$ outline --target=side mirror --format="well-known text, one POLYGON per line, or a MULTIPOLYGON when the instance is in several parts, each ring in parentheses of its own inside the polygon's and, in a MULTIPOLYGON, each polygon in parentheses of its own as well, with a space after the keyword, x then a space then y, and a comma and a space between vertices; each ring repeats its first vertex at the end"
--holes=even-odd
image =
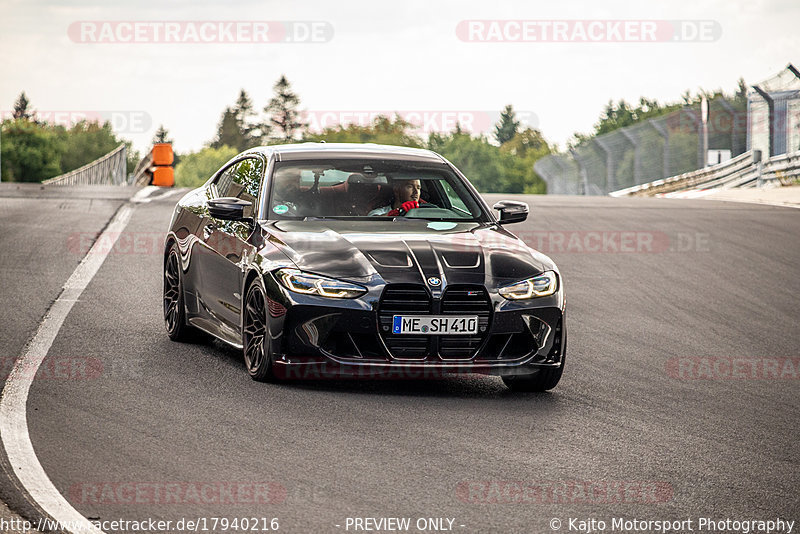
POLYGON ((507 200, 503 200, 494 204, 493 209, 500 211, 500 224, 507 224, 525 221, 527 219, 529 212, 529 208, 527 204, 522 202, 507 200))
POLYGON ((233 197, 222 197, 220 198, 212 199, 208 201, 208 211, 211 216, 218 219, 236 221, 243 221, 252 218, 245 215, 245 210, 252 214, 252 202, 233 197))

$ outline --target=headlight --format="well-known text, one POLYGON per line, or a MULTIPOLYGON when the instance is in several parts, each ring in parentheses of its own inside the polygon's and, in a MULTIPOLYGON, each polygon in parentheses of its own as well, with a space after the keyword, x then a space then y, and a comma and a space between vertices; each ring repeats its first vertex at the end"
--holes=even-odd
POLYGON ((508 299, 515 300, 536 298, 554 294, 558 288, 558 282, 556 274, 550 270, 541 275, 514 283, 514 284, 500 288, 499 291, 500 295, 508 299))
POLYGON ((275 273, 278 279, 284 287, 294 292, 304 294, 310 294, 333 298, 355 298, 364 294, 368 291, 360 286, 346 282, 313 274, 305 273, 296 269, 280 269, 275 273))

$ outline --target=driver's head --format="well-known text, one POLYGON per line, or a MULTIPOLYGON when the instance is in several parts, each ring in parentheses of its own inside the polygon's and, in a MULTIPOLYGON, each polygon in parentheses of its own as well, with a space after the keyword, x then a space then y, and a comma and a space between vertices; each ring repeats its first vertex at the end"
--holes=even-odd
POLYGON ((421 184, 420 180, 416 179, 414 180, 402 180, 396 181, 393 188, 395 201, 395 207, 399 207, 403 203, 409 201, 420 201, 421 184))
POLYGON ((301 173, 299 169, 286 168, 276 173, 275 180, 275 193, 281 198, 283 198, 297 194, 300 190, 301 173))

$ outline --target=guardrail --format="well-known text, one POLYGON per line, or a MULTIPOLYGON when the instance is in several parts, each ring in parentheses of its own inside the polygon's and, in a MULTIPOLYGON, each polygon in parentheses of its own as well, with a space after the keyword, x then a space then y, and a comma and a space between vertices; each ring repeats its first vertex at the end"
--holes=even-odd
POLYGON ((800 176, 800 152, 775 156, 765 161, 759 161, 759 152, 749 151, 723 163, 683 174, 612 192, 610 196, 616 197, 633 196, 653 196, 661 194, 693 189, 752 187, 771 180, 778 180, 783 184, 788 184, 800 176))
POLYGON ((777 180, 783 185, 787 185, 800 178, 800 151, 772 157, 768 160, 764 167, 761 178, 764 181, 777 180))
POLYGON ((42 184, 55 185, 123 185, 127 183, 127 150, 125 144, 121 144, 113 151, 79 168, 69 172, 43 181, 42 184))

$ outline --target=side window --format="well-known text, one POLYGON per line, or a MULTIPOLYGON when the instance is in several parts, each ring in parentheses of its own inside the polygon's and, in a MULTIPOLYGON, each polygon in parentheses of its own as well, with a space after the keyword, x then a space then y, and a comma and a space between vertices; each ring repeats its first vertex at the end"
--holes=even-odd
POLYGON ((247 158, 230 167, 223 172, 217 180, 216 185, 219 196, 224 197, 235 197, 255 203, 257 198, 262 174, 263 165, 260 160, 253 158, 247 158))
POLYGON ((247 158, 237 164, 233 177, 233 182, 228 196, 233 196, 256 203, 257 198, 262 176, 263 166, 262 162, 258 159, 254 158, 247 158))
POLYGON ((217 192, 220 197, 224 197, 229 196, 228 194, 231 184, 233 180, 233 174, 237 165, 232 165, 224 170, 215 181, 217 192))

